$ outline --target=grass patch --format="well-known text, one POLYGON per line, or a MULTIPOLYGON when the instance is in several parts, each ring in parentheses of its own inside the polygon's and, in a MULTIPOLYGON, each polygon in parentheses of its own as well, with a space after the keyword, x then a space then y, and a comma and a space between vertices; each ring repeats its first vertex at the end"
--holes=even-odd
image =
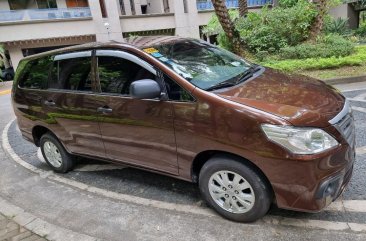
POLYGON ((344 57, 317 58, 300 59, 290 60, 270 60, 261 62, 262 65, 276 69, 291 72, 297 72, 305 70, 318 70, 327 69, 338 68, 346 66, 362 66, 366 65, 366 46, 364 45, 362 46, 357 46, 354 54, 344 57))
POLYGON ((312 70, 299 71, 298 73, 301 74, 309 76, 315 78, 323 80, 331 79, 335 78, 352 77, 366 75, 366 63, 365 65, 357 66, 348 66, 342 67, 335 69, 312 70))

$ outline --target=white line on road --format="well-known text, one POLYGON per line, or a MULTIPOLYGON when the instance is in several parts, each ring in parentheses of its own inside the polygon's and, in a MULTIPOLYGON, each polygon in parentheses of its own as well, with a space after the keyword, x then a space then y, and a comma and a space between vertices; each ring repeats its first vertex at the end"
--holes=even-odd
POLYGON ((366 108, 364 108, 356 106, 352 106, 351 108, 356 111, 357 111, 361 112, 366 113, 366 108))
MULTIPOLYGON (((21 159, 12 148, 9 142, 8 135, 8 131, 13 120, 7 124, 2 133, 2 140, 3 148, 14 161, 29 170, 38 174, 43 178, 47 178, 54 181, 68 185, 72 187, 93 193, 102 196, 113 199, 151 207, 187 213, 202 215, 212 217, 218 216, 210 209, 192 205, 186 205, 171 203, 143 198, 135 196, 108 191, 103 189, 87 185, 83 183, 65 178, 55 174, 52 172, 39 169, 21 159)), ((358 223, 339 222, 305 219, 287 218, 268 215, 262 219, 262 222, 272 224, 308 228, 331 230, 349 230, 357 232, 366 232, 366 224, 358 223)), ((346 211, 353 212, 366 212, 366 200, 349 200, 345 201, 336 201, 324 210, 333 211, 338 211, 342 212, 346 211)))

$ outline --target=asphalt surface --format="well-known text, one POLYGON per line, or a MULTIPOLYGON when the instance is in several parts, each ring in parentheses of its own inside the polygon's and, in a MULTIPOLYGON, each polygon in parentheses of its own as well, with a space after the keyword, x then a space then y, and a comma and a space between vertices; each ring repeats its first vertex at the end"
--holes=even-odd
MULTIPOLYGON (((218 217, 207 217, 168 211, 129 203, 120 202, 78 191, 60 184, 51 182, 41 177, 34 175, 5 157, 0 147, 0 168, 3 172, 0 176, 0 196, 51 222, 80 232, 107 240, 144 240, 279 240, 366 240, 365 235, 345 231, 333 231, 287 227, 279 225, 268 225, 260 221, 251 225, 233 223, 218 217)), ((136 169, 112 166, 112 170, 100 170, 102 166, 107 168, 111 165, 93 160, 81 159, 75 171, 60 176, 106 190, 165 202, 205 207, 204 203, 200 197, 197 186, 190 183, 136 169), (97 166, 99 171, 93 171, 92 166, 97 166)), ((288 217, 303 220, 319 220, 339 222, 348 222, 366 224, 366 214, 361 212, 336 212, 326 211, 316 214, 312 214, 282 210, 273 206, 270 211, 270 215, 282 218, 288 217)), ((38 168, 49 171, 49 167, 40 160, 37 155, 37 148, 23 139, 17 129, 16 122, 12 123, 8 133, 9 142, 14 151, 24 160, 38 168)), ((365 163, 366 155, 357 155, 356 160, 354 174, 350 184, 342 197, 349 200, 366 200, 365 175, 366 168, 365 163)), ((366 146, 365 113, 355 111, 357 147, 366 146)), ((14 117, 10 105, 9 96, 0 96, 0 125, 1 129, 14 117)), ((353 98, 366 91, 346 92, 347 97, 353 98)), ((352 102, 353 106, 361 107, 366 109, 366 104, 362 102, 352 102)))

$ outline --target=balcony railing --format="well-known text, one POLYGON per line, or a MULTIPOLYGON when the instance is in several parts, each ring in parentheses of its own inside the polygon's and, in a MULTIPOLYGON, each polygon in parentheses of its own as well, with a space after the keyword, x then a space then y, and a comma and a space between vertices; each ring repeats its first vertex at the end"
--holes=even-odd
POLYGON ((69 19, 78 18, 91 17, 91 13, 89 8, 66 8, 64 9, 60 8, 58 9, 36 9, 14 10, 4 10, 0 11, 0 22, 13 22, 27 20, 43 20, 64 19, 69 19))
MULTIPOLYGON (((248 4, 248 7, 252 7, 263 6, 267 4, 272 4, 272 0, 247 0, 248 4)), ((209 0, 207 1, 198 1, 197 3, 197 7, 198 11, 214 9, 211 1, 209 0)), ((229 8, 234 8, 238 7, 238 0, 226 0, 226 6, 229 8)))

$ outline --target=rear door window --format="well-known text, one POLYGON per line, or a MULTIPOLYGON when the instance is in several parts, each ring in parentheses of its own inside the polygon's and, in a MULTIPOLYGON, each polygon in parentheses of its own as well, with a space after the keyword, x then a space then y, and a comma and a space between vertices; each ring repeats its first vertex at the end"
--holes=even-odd
MULTIPOLYGON (((24 70, 20 70, 24 73, 19 82, 19 87, 23 88, 34 89, 45 89, 47 86, 49 71, 52 65, 53 61, 53 56, 49 56, 38 59, 29 61, 24 67, 24 70)), ((20 68, 22 68, 22 65, 20 65, 20 68)))

